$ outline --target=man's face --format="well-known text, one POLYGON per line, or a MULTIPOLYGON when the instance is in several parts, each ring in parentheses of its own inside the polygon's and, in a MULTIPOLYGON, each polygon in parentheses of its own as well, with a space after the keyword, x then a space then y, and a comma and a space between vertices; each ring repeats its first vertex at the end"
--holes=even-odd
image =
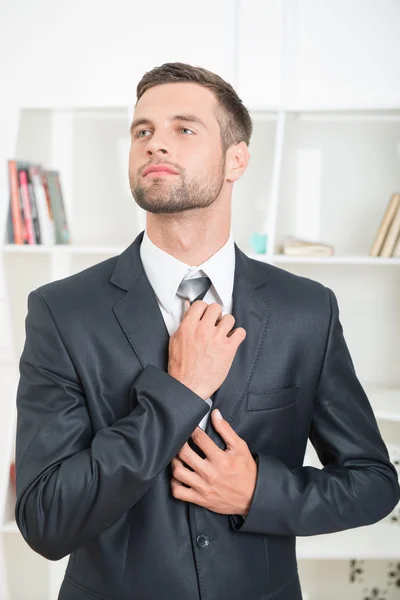
POLYGON ((137 103, 131 129, 131 144, 129 156, 129 178, 131 190, 137 204, 145 210, 154 213, 177 213, 193 209, 206 207, 213 203, 219 195, 225 180, 225 156, 222 152, 219 122, 216 117, 216 99, 210 90, 194 83, 179 82, 157 85, 147 90, 137 103), (143 174, 147 167, 160 164, 167 165, 177 172, 173 174, 164 172, 143 174))

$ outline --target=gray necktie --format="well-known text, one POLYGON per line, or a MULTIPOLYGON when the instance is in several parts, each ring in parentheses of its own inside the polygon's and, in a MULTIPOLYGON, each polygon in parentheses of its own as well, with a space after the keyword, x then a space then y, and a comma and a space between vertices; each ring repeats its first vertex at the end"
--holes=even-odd
MULTIPOLYGON (((183 279, 176 293, 181 297, 189 300, 191 305, 197 300, 202 300, 211 286, 211 281, 209 277, 205 276, 189 279, 183 279)), ((188 444, 193 450, 203 458, 206 457, 204 453, 195 443, 191 437, 189 437, 188 444)), ((193 471, 192 467, 184 463, 189 470, 193 471)), ((182 485, 186 487, 191 487, 183 483, 182 485)))
POLYGON ((180 284, 177 291, 177 295, 185 299, 189 299, 191 305, 195 300, 202 300, 211 286, 211 281, 209 277, 205 276, 201 277, 187 279, 183 279, 180 284))

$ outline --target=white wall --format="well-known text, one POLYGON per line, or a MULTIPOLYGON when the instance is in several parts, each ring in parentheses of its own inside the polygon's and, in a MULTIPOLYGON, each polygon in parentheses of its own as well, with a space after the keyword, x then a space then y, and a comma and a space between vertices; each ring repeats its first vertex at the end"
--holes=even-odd
POLYGON ((163 62, 181 60, 216 70, 230 81, 233 77, 234 53, 233 42, 233 3, 228 0, 204 0, 200 3, 191 3, 184 0, 141 2, 125 0, 90 0, 66 2, 47 0, 7 0, 0 4, 1 32, 0 40, 1 74, 8 81, 10 97, 28 106, 41 105, 100 105, 127 104, 135 99, 136 85, 144 72, 163 62))

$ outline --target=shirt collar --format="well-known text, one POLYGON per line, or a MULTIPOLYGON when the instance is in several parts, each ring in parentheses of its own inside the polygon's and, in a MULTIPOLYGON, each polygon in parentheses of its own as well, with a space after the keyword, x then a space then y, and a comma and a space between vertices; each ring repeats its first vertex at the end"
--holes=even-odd
POLYGON ((183 278, 189 278, 207 275, 211 280, 213 286, 226 312, 231 299, 233 290, 235 263, 235 252, 233 239, 231 231, 227 241, 220 249, 200 265, 196 266, 190 266, 161 249, 152 242, 145 231, 140 247, 141 258, 145 272, 156 295, 166 311, 170 314, 177 290, 183 278))

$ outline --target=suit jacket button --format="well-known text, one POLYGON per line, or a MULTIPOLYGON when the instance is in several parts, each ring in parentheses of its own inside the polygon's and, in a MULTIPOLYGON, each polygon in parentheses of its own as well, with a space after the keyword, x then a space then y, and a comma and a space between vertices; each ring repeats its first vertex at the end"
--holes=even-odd
POLYGON ((196 542, 199 547, 203 548, 209 545, 209 541, 207 536, 203 535, 199 535, 196 539, 196 542))

